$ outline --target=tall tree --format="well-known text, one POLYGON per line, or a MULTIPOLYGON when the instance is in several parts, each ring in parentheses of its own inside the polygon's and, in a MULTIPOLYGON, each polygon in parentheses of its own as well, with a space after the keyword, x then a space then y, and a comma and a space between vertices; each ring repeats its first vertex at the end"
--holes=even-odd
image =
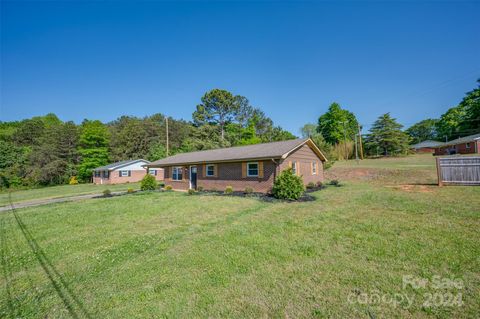
POLYGON ((224 131, 225 125, 235 119, 243 102, 245 104, 245 98, 239 96, 235 96, 231 93, 225 90, 219 89, 213 89, 205 94, 201 99, 202 103, 196 106, 196 110, 193 114, 193 120, 196 125, 214 124, 219 125, 222 139, 224 139, 224 131))
POLYGON ((370 154, 380 153, 386 156, 389 155, 397 155, 406 153, 408 151, 409 143, 409 136, 404 132, 402 130, 403 125, 399 124, 396 119, 391 117, 389 113, 387 113, 380 116, 375 122, 365 140, 365 145, 370 154))
POLYGON ((358 122, 354 114, 347 110, 341 108, 339 104, 334 102, 330 106, 327 112, 320 116, 318 120, 318 127, 317 129, 328 143, 332 144, 336 144, 345 139, 349 140, 353 140, 355 135, 358 131, 358 122))
POLYGON ((97 167, 108 164, 109 160, 108 146, 109 144, 109 133, 107 128, 104 124, 97 120, 92 121, 88 120, 84 120, 81 127, 81 132, 79 142, 79 152, 81 156, 81 161, 78 168, 78 176, 81 181, 90 181, 92 176, 92 170, 97 167))
POLYGON ((477 81, 478 87, 471 91, 467 93, 459 105, 465 107, 465 116, 464 120, 460 124, 460 130, 467 134, 474 134, 480 132, 480 79, 477 81))
POLYGON ((427 140, 433 140, 437 139, 438 134, 437 133, 437 125, 438 119, 427 119, 419 122, 413 125, 405 131, 411 138, 411 143, 418 143, 427 140))

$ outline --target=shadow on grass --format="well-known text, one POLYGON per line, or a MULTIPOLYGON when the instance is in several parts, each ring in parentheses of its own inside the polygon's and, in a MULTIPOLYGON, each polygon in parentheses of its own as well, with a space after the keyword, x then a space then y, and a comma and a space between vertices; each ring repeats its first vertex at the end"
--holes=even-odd
POLYGON ((56 292, 62 301, 69 313, 74 318, 92 318, 89 314, 82 303, 71 289, 61 274, 57 270, 41 248, 16 211, 12 204, 12 214, 13 214, 18 225, 33 253, 39 262, 42 268, 50 281, 56 292))
POLYGON ((12 318, 16 317, 16 313, 13 301, 10 284, 10 279, 12 278, 12 274, 10 264, 7 257, 7 245, 6 241, 7 239, 4 219, 2 217, 0 224, 0 245, 1 243, 0 251, 0 255, 4 278, 5 278, 5 286, 7 301, 7 306, 12 318))

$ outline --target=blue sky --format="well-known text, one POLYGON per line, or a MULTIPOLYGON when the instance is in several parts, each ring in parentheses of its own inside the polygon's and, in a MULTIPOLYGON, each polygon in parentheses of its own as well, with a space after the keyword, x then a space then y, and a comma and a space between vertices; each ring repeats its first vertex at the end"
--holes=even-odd
POLYGON ((316 121, 334 100, 353 112, 367 129, 381 113, 389 112, 406 126, 428 117, 436 117, 459 102, 466 92, 474 88, 480 75, 480 2, 169 2, 101 2, 57 1, 47 2, 1 2, 1 89, 0 120, 9 121, 54 112, 62 119, 78 122, 85 118, 110 121, 122 115, 144 116, 159 112, 178 118, 191 119, 191 114, 205 92, 213 88, 222 88, 247 97, 253 105, 262 108, 276 123, 296 134, 303 124, 316 121))

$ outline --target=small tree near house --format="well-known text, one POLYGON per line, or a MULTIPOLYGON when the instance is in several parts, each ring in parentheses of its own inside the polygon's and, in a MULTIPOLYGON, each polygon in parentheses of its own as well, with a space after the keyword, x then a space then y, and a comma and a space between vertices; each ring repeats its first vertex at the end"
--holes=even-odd
POLYGON ((303 181, 301 177, 294 174, 292 168, 287 169, 282 171, 276 179, 275 179, 273 187, 273 194, 276 198, 290 200, 296 200, 300 198, 304 191, 304 185, 303 181))

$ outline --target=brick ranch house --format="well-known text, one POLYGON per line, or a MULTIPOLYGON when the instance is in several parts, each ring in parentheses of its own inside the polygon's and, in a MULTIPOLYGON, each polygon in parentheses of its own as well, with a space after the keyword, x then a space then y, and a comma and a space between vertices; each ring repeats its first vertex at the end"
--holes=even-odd
POLYGON ((291 167, 297 175, 302 176, 305 185, 311 182, 316 183, 324 180, 323 165, 327 160, 320 150, 311 139, 296 139, 292 140, 227 148, 178 154, 145 165, 150 169, 163 168, 165 173, 165 185, 171 185, 173 189, 181 190, 196 189, 200 187, 206 190, 224 190, 229 185, 236 191, 244 191, 248 186, 256 192, 266 193, 271 191, 276 176, 284 169, 291 167))
POLYGON ((410 149, 417 153, 434 153, 435 149, 438 145, 442 144, 441 142, 430 140, 426 140, 421 142, 410 146, 410 149))
POLYGON ((441 143, 436 147, 434 155, 443 155, 466 154, 480 154, 480 133, 468 136, 467 136, 450 141, 449 142, 441 143))
MULTIPOLYGON (((149 164, 149 161, 141 159, 130 160, 113 163, 108 165, 96 168, 93 171, 93 184, 117 184, 131 182, 138 182, 146 175, 147 171, 143 166, 149 164)), ((163 180, 164 174, 163 169, 158 168, 148 169, 148 173, 155 176, 156 180, 163 180)))

